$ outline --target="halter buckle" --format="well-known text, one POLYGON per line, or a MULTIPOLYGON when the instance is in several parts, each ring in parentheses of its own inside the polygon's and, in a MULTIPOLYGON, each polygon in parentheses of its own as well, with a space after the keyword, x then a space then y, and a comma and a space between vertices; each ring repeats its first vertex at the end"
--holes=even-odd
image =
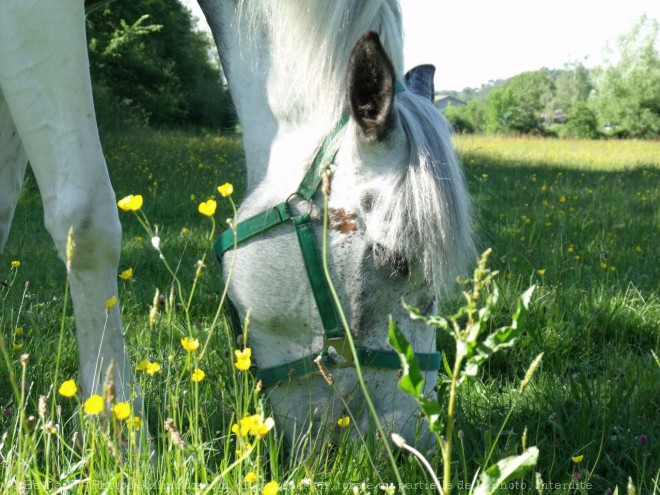
POLYGON ((325 339, 323 350, 334 362, 336 366, 340 368, 345 367, 349 367, 354 365, 354 358, 349 344, 345 337, 339 337, 337 338, 325 339))
POLYGON ((303 195, 298 192, 294 192, 286 198, 285 202, 288 206, 290 212, 297 211, 297 215, 292 213, 292 216, 303 215, 311 216, 314 206, 313 201, 306 199, 303 195), (298 206, 305 202, 308 207, 308 211, 305 213, 303 213, 301 208, 298 206), (300 199, 295 205, 291 202, 296 198, 300 199))

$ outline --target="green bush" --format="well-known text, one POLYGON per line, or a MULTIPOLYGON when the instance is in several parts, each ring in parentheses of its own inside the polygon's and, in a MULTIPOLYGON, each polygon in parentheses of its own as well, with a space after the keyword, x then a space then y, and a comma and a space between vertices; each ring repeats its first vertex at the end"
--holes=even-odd
POLYGON ((198 126, 217 129, 232 127, 236 119, 227 88, 222 83, 221 67, 209 55, 216 50, 208 34, 195 31, 191 14, 176 0, 137 0, 133 2, 117 2, 96 11, 86 19, 89 43, 90 69, 95 86, 100 119, 119 120, 126 111, 131 120, 158 126, 198 126))
POLYGON ((474 103, 473 101, 470 105, 460 106, 449 105, 443 109, 443 113, 452 126, 455 132, 462 134, 470 134, 475 133, 478 129, 477 125, 474 121, 474 118, 470 111, 470 106, 474 103))
POLYGON ((573 137, 588 139, 595 139, 600 137, 598 118, 596 114, 588 103, 580 102, 572 106, 568 113, 568 119, 566 126, 567 135, 573 137))

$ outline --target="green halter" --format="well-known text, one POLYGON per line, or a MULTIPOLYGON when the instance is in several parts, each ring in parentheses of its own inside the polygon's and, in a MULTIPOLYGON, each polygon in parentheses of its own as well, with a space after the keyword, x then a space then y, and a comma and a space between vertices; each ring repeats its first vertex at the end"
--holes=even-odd
MULTIPOLYGON (((291 221, 296 231, 313 295, 325 332, 325 343, 323 349, 303 358, 277 366, 258 370, 256 375, 265 387, 296 377, 297 378, 319 371, 316 360, 319 356, 325 367, 344 367, 354 365, 353 357, 341 327, 315 242, 310 212, 293 215, 288 200, 298 197, 310 203, 320 186, 324 164, 333 163, 338 152, 329 150, 337 135, 345 128, 350 116, 345 114, 326 137, 317 152, 310 168, 295 192, 285 201, 241 222, 236 225, 236 235, 232 229, 225 230, 216 242, 214 247, 217 258, 221 261, 223 254, 234 247, 235 240, 240 243, 287 221, 291 221), (338 363, 335 354, 341 357, 338 363)), ((356 347, 359 365, 393 369, 401 369, 401 363, 397 353, 386 350, 378 350, 356 347)), ((439 352, 416 354, 421 369, 426 371, 439 370, 441 360, 439 352)), ((406 88, 397 82, 397 92, 406 88)))

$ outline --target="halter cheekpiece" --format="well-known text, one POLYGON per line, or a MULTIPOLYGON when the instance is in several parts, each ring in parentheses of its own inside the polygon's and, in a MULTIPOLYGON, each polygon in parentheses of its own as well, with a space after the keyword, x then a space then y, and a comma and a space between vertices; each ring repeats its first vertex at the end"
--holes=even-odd
MULTIPOLYGON (((299 378, 319 371, 316 361, 319 357, 326 367, 339 367, 354 366, 353 356, 347 343, 325 275, 315 241, 310 211, 293 215, 290 205, 291 199, 298 198, 310 203, 321 185, 324 166, 335 162, 337 150, 331 151, 330 148, 338 135, 348 123, 349 115, 345 114, 326 137, 319 148, 309 169, 295 192, 284 201, 258 214, 240 222, 232 229, 225 230, 216 241, 214 248, 217 258, 221 262, 223 254, 240 243, 287 221, 291 221, 295 229, 315 302, 323 325, 325 335, 323 349, 301 358, 281 365, 257 370, 256 378, 266 387, 288 379, 299 378)), ((360 365, 391 369, 401 369, 401 363, 397 352, 356 347, 357 359, 360 365)), ((439 352, 415 353, 422 371, 439 370, 441 358, 439 352)), ((397 92, 404 91, 406 87, 397 80, 395 87, 397 92)), ((241 324, 237 321, 231 324, 241 324)))

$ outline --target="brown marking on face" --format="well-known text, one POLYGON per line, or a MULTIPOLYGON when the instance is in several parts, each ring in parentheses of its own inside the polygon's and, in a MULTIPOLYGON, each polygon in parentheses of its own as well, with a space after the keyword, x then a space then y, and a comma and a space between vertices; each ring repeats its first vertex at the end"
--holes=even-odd
POLYGON ((357 221, 357 215, 354 213, 348 213, 342 208, 334 209, 336 208, 329 208, 329 227, 343 234, 348 234, 358 230, 357 221))

